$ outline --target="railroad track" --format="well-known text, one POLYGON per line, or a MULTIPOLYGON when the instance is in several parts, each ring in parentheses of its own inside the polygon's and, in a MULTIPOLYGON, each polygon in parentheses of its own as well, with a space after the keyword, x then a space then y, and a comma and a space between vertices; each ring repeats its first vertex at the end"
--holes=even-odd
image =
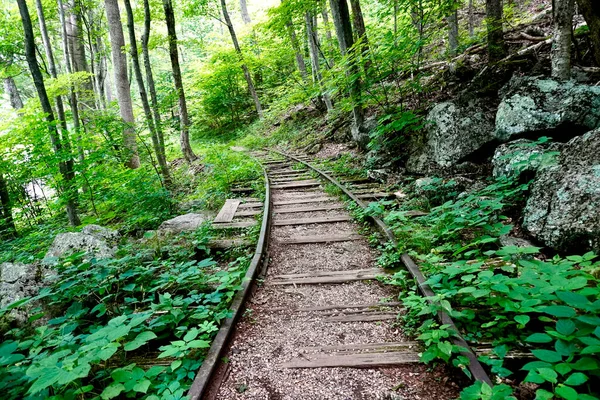
MULTIPOLYGON (((381 368, 419 365, 419 349, 416 343, 399 338, 390 324, 401 311, 401 303, 381 298, 395 299, 395 294, 371 282, 386 272, 376 266, 374 253, 339 199, 326 193, 323 182, 334 185, 359 206, 365 209, 367 201, 388 197, 378 184, 355 178, 337 178, 333 173, 319 169, 308 156, 287 154, 276 150, 253 153, 265 170, 266 191, 260 237, 253 259, 241 289, 232 303, 232 316, 223 323, 188 394, 191 399, 278 398, 284 393, 290 398, 356 398, 364 387, 374 396, 383 396, 399 377, 393 373, 383 374, 381 368), (235 327, 245 308, 246 316, 234 334, 235 327), (260 274, 261 286, 256 285, 256 279, 260 274), (355 368, 364 368, 359 374, 355 368)), ((476 355, 458 333, 453 343, 464 348, 463 354, 470 359, 469 369, 474 378, 492 384, 476 355)), ((416 264, 404 253, 402 261, 417 283, 422 294, 433 300, 433 294, 416 264)), ((219 216, 230 215, 224 227, 250 226, 232 219, 247 212, 224 207, 219 216)), ((373 218, 373 222, 381 234, 382 240, 397 244, 393 234, 380 219, 373 218)), ((457 329, 450 317, 441 311, 438 316, 441 323, 457 329)), ((232 204, 241 204, 236 200, 227 201, 232 204)))

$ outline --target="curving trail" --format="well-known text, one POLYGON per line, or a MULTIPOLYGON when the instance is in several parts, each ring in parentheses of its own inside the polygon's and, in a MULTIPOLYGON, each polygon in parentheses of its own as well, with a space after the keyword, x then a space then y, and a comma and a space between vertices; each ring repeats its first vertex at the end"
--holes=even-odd
POLYGON ((379 284, 376 277, 386 273, 376 265, 377 254, 338 198, 327 194, 319 180, 315 180, 307 170, 293 168, 295 164, 273 154, 259 153, 269 177, 273 207, 268 269, 263 281, 255 291, 224 355, 227 359, 213 380, 213 387, 204 398, 235 399, 447 399, 457 397, 458 389, 443 370, 428 371, 426 367, 418 363, 418 346, 406 338, 395 318, 401 310, 393 289, 379 284))

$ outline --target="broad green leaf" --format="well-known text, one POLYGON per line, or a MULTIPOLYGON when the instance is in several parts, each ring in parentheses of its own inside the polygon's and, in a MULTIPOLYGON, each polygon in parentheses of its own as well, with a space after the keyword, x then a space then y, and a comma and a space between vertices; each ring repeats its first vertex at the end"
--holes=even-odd
POLYGON ((124 385, 123 384, 114 382, 110 385, 104 389, 105 390, 101 393, 101 397, 103 400, 107 400, 112 399, 120 395, 120 393, 124 391, 125 389, 124 385))
POLYGON ((525 325, 530 321, 530 317, 527 315, 519 315, 514 317, 515 321, 521 325, 525 325))
POLYGON ((209 348, 210 346, 210 342, 205 340, 194 340, 186 344, 191 348, 209 348))
POLYGON ((565 385, 573 386, 577 386, 582 384, 586 382, 588 378, 585 374, 578 372, 574 372, 576 373, 571 374, 564 383, 565 383, 565 385))
POLYGON ((559 291, 555 293, 559 299, 570 306, 578 308, 582 308, 584 309, 588 307, 592 304, 586 297, 577 293, 563 291, 559 291))
POLYGON ((559 384, 555 390, 555 393, 562 398, 568 400, 577 400, 578 398, 578 394, 576 390, 568 386, 563 385, 561 384, 560 386, 559 384))
POLYGON ((124 345, 124 350, 127 351, 131 351, 137 349, 142 346, 146 344, 149 341, 157 337, 155 333, 151 331, 146 331, 137 335, 137 336, 133 341, 129 342, 124 345))
POLYGON ((55 366, 45 368, 41 371, 42 373, 34 382, 32 386, 29 388, 28 393, 33 394, 37 393, 51 386, 59 380, 62 374, 62 369, 55 366))
POLYGON ((568 336, 575 332, 576 328, 575 324, 572 320, 566 319, 561 319, 557 321, 556 326, 556 331, 565 336, 568 336))
POLYGON ((183 339, 185 342, 189 342, 195 339, 198 335, 200 333, 198 329, 194 328, 187 332, 183 338, 183 339))
POLYGON ((524 339, 528 342, 535 343, 548 343, 553 341, 552 337, 544 333, 535 333, 524 339))
POLYGON ((548 350, 542 349, 534 349, 536 350, 532 350, 532 352, 536 357, 542 361, 552 363, 560 362, 562 359, 561 355, 555 351, 548 350))
POLYGON ((144 380, 137 382, 133 388, 134 391, 141 393, 146 393, 151 384, 151 381, 147 379, 144 379, 144 380))
POLYGON ((556 317, 563 318, 573 318, 576 314, 575 310, 571 307, 565 306, 558 306, 554 305, 556 306, 551 306, 541 307, 540 310, 541 311, 556 317))
POLYGON ((545 381, 552 383, 557 383, 557 379, 558 375, 553 369, 549 368, 538 368, 537 372, 541 378, 542 377, 545 381))

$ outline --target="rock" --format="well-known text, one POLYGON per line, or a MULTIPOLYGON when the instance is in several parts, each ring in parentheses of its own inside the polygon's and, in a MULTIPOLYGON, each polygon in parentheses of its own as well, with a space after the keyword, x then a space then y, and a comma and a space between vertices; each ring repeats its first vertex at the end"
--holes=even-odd
POLYGON ((494 178, 517 178, 525 173, 533 177, 539 168, 543 165, 548 163, 554 152, 560 149, 559 143, 553 143, 548 146, 544 146, 535 142, 525 139, 519 139, 515 141, 500 145, 496 150, 492 160, 494 178))
POLYGON ((498 108, 496 118, 495 137, 499 140, 504 142, 523 135, 536 136, 548 135, 548 130, 557 130, 553 138, 570 137, 600 126, 600 87, 580 84, 573 81, 559 82, 552 79, 545 79, 529 77, 521 77, 512 79, 501 91, 503 99, 498 108))
POLYGON ((194 231, 201 225, 205 222, 210 220, 212 218, 209 216, 204 214, 192 213, 181 215, 171 219, 165 221, 158 227, 159 234, 174 234, 189 231, 194 231))
POLYGON ((539 241, 561 252, 575 252, 580 253, 590 250, 600 251, 600 171, 600 130, 596 130, 571 140, 562 146, 557 165, 541 168, 538 173, 531 187, 531 193, 525 206, 523 228, 539 241))
POLYGON ((499 238, 499 244, 503 247, 510 247, 508 246, 521 248, 524 247, 535 247, 533 243, 528 240, 514 236, 504 235, 499 238))
POLYGON ((0 265, 0 307, 5 307, 13 303, 22 299, 36 294, 42 284, 36 266, 28 264, 18 263, 13 263, 5 262, 0 265))
POLYGON ((119 232, 101 227, 97 225, 89 225, 83 228, 81 232, 69 232, 58 234, 44 258, 47 265, 50 259, 63 257, 76 252, 84 252, 93 257, 98 258, 113 258, 117 250, 116 245, 120 237, 119 232))
POLYGON ((317 142, 310 145, 305 148, 305 153, 311 155, 313 155, 319 152, 322 148, 322 143, 318 142, 317 142))
POLYGON ((470 100, 465 106, 451 101, 437 104, 429 113, 427 117, 428 124, 425 129, 425 136, 423 146, 420 150, 412 153, 407 162, 407 169, 414 173, 426 173, 451 167, 472 156, 486 145, 494 141, 494 117, 492 112, 488 112, 482 100, 470 100))
POLYGON ((367 173, 368 178, 379 182, 386 183, 390 175, 390 171, 386 169, 374 169, 372 170, 368 170, 367 173))

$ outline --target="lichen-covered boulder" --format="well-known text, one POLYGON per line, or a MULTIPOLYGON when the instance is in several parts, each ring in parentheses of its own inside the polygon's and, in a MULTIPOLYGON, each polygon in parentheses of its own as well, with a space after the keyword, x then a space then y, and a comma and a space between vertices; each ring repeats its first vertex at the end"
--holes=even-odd
POLYGON ((578 131, 583 132, 600 127, 600 87, 580 84, 573 81, 561 82, 549 78, 519 77, 511 80, 507 86, 502 89, 501 93, 503 97, 496 114, 496 120, 495 135, 498 140, 505 142, 523 136, 548 135, 548 131, 557 130, 555 136, 573 137, 573 133, 578 131))
POLYGON ((494 115, 481 100, 472 100, 465 104, 450 101, 437 104, 428 114, 424 140, 422 148, 412 153, 407 162, 407 171, 415 173, 426 173, 451 167, 467 159, 486 145, 494 141, 494 115))
POLYGON ((580 253, 589 250, 600 251, 600 130, 596 130, 573 139, 563 146, 556 165, 545 167, 539 170, 531 187, 531 192, 525 209, 523 226, 525 230, 542 243, 559 251, 580 253))
POLYGON ((189 231, 193 231, 197 229, 206 221, 210 220, 210 216, 204 214, 192 213, 188 213, 165 221, 159 226, 158 231, 159 234, 174 234, 189 231))
POLYGON ((5 262, 0 265, 0 307, 5 307, 28 296, 35 295, 41 285, 41 281, 36 266, 28 264, 18 263, 13 263, 5 262))
POLYGON ((523 173, 533 177, 539 168, 549 163, 558 152, 560 148, 560 144, 556 143, 545 145, 526 139, 519 139, 515 141, 503 144, 496 148, 492 161, 493 171, 494 178, 519 178, 523 173))
POLYGON ((95 225, 89 225, 83 228, 81 232, 69 232, 58 234, 45 256, 45 260, 66 256, 73 253, 84 252, 93 257, 98 258, 113 258, 117 250, 116 245, 120 237, 119 232, 95 225))

